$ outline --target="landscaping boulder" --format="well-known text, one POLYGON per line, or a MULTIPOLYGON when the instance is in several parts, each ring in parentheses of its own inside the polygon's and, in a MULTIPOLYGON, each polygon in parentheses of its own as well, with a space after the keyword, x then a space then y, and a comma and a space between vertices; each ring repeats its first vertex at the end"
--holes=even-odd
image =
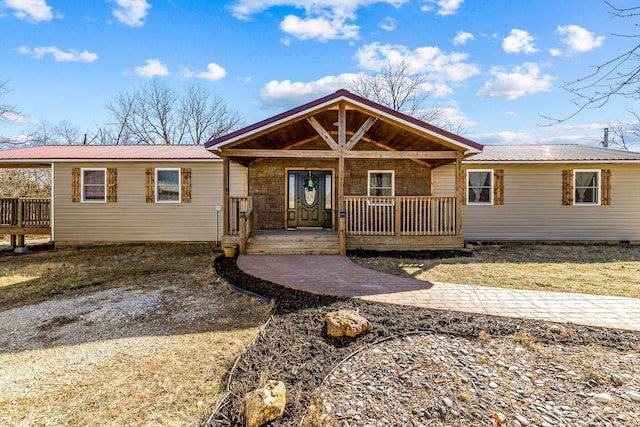
POLYGON ((364 332, 372 331, 372 324, 365 318, 355 311, 347 310, 341 310, 327 313, 325 319, 327 326, 327 333, 333 337, 341 337, 346 336, 351 337, 355 337, 364 332))
POLYGON ((245 395, 244 404, 245 404, 244 411, 245 420, 248 427, 257 427, 262 425, 283 415, 286 403, 286 389, 284 383, 280 381, 269 380, 265 386, 250 392, 245 395))

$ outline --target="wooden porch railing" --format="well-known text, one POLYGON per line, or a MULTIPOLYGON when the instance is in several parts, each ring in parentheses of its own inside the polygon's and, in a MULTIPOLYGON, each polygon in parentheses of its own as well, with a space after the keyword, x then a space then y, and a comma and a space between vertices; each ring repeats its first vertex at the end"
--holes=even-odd
POLYGON ((239 241, 239 252, 242 254, 246 253, 246 246, 248 238, 253 234, 253 202, 252 197, 228 197, 228 235, 238 235, 239 241))
POLYGON ((15 227, 50 227, 51 219, 51 200, 43 198, 0 198, 0 226, 15 227))
POLYGON ((385 197, 361 196, 345 196, 346 220, 346 235, 377 236, 456 236, 456 197, 407 196, 385 197))

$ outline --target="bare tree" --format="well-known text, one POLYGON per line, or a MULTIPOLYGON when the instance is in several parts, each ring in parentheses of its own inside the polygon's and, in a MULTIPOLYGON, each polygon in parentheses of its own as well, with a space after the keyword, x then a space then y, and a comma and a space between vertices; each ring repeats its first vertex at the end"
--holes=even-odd
POLYGON ((355 79, 348 85, 348 89, 357 94, 394 110, 402 112, 418 119, 452 131, 465 132, 466 130, 462 121, 456 122, 448 120, 445 116, 445 108, 428 103, 432 92, 428 88, 428 79, 425 74, 415 71, 408 61, 403 60, 397 63, 388 63, 378 74, 359 73, 355 79))
POLYGON ((608 142, 605 146, 628 150, 634 148, 640 144, 640 114, 631 109, 627 111, 635 118, 630 121, 618 121, 614 123, 609 123, 608 128, 608 142))
POLYGON ((56 143, 60 144, 71 145, 75 145, 80 144, 81 140, 81 133, 78 127, 74 126, 71 122, 67 120, 63 120, 58 123, 54 128, 54 136, 56 143))
MULTIPOLYGON (((571 101, 576 107, 575 111, 569 115, 559 119, 541 115, 545 119, 550 120, 552 124, 564 122, 574 117, 586 109, 593 109, 603 107, 614 95, 635 100, 640 99, 640 43, 635 46, 605 62, 594 67, 591 73, 583 77, 560 86, 571 94, 571 101)), ((611 9, 610 15, 614 18, 634 18, 640 15, 640 6, 624 8, 619 8, 606 1, 605 2, 611 9)), ((630 39, 640 38, 640 34, 612 34, 615 36, 630 39)))
MULTIPOLYGON (((0 121, 5 121, 9 122, 13 121, 13 116, 19 115, 19 113, 16 106, 15 106, 0 102, 0 121)), ((8 80, 0 82, 0 99, 9 91, 8 84, 8 80)))
POLYGON ((206 91, 203 87, 195 85, 187 86, 183 93, 179 93, 155 79, 148 84, 142 87, 132 94, 122 93, 107 105, 112 121, 106 126, 100 129, 92 140, 102 142, 110 140, 112 144, 202 144, 212 137, 224 134, 241 126, 243 121, 239 113, 230 109, 223 99, 206 91))
MULTIPOLYGON (((20 114, 16 106, 1 102, 2 97, 9 91, 8 82, 10 81, 6 80, 1 82, 0 83, 0 122, 14 122, 20 114)), ((6 147, 14 145, 18 143, 14 138, 11 138, 4 135, 0 135, 0 149, 6 147)))
POLYGON ((186 120, 186 130, 189 136, 190 142, 196 144, 202 144, 209 140, 226 134, 240 127, 243 123, 242 115, 237 111, 231 110, 222 97, 208 92, 200 85, 188 85, 180 103, 180 110, 181 114, 186 120))
POLYGON ((36 168, 33 169, 29 168, 7 169, 0 168, 0 182, 2 182, 2 186, 0 186, 0 197, 51 197, 51 178, 50 169, 36 168))

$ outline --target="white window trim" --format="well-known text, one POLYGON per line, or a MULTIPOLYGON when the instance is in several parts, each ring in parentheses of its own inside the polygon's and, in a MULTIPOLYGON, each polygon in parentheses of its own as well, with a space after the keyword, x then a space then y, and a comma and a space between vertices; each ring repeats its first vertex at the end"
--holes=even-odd
POLYGON ((494 184, 494 169, 467 169, 465 184, 466 186, 466 205, 474 205, 485 206, 494 205, 494 191, 495 193, 494 184), (489 202, 470 202, 470 195, 469 174, 472 172, 490 172, 490 198, 489 202))
POLYGON ((154 185, 155 199, 155 203, 180 204, 182 200, 182 196, 181 192, 182 188, 182 176, 180 168, 155 168, 155 181, 154 185), (158 187, 159 183, 158 174, 159 171, 176 171, 178 174, 178 200, 158 200, 158 187))
POLYGON ((601 188, 602 184, 601 179, 601 169, 574 169, 573 172, 573 186, 572 190, 573 204, 575 206, 601 206, 601 188), (595 196, 597 201, 596 203, 591 202, 587 203, 583 202, 578 202, 575 197, 576 193, 576 173, 580 172, 596 173, 597 179, 597 184, 595 196))
POLYGON ((81 195, 81 203, 107 203, 107 168, 81 168, 81 189, 80 187, 81 195), (104 196, 103 200, 85 200, 85 192, 84 175, 85 171, 102 171, 104 175, 104 196))
MULTIPOLYGON (((367 175, 367 197, 395 197, 395 170, 368 170, 367 175), (391 196, 371 196, 371 175, 376 173, 391 173, 391 196)), ((395 204, 394 202, 389 203, 368 201, 368 206, 391 206, 395 204)))

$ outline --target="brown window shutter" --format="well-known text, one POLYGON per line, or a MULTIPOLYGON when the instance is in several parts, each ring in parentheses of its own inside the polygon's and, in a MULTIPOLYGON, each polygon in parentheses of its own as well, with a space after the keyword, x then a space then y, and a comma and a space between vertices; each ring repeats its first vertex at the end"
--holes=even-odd
POLYGON ((494 205, 504 205, 504 169, 494 169, 494 205))
POLYGON ((154 178, 154 168, 146 168, 146 203, 155 203, 155 192, 154 185, 155 187, 154 178))
POLYGON ((81 198, 81 178, 80 180, 81 168, 72 168, 72 186, 71 197, 73 203, 80 202, 81 198))
POLYGON ((113 168, 107 168, 107 203, 117 203, 117 169, 113 168))
POLYGON ((459 184, 462 185, 462 189, 460 193, 462 194, 462 199, 461 203, 462 205, 466 205, 467 199, 467 186, 468 186, 466 169, 462 168, 460 170, 459 184))
POLYGON ((191 203, 191 168, 181 168, 181 203, 191 203))
POLYGON ((611 205, 611 173, 610 169, 603 169, 601 172, 601 204, 606 206, 611 205))
POLYGON ((562 205, 568 206, 573 204, 573 170, 562 170, 562 205))

